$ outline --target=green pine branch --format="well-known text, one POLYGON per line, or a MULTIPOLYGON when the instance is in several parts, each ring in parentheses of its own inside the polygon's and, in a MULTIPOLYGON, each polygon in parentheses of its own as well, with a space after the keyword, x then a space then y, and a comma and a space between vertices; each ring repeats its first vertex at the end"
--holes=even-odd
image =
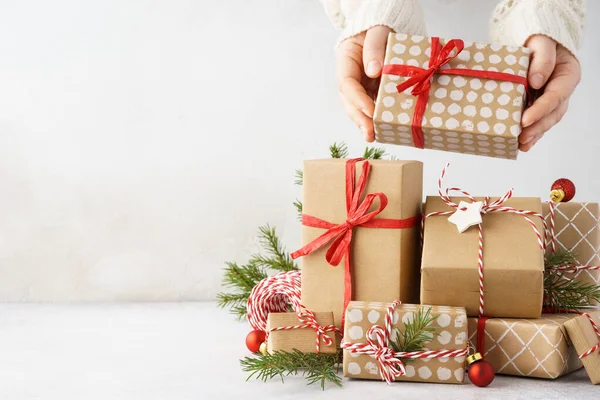
POLYGON ((303 206, 302 202, 297 199, 296 199, 293 204, 297 211, 298 219, 301 220, 302 218, 302 214, 303 206))
POLYGON ((339 143, 335 142, 329 147, 331 158, 347 158, 349 153, 348 150, 347 145, 343 142, 339 143))
POLYGON ((296 169, 294 173, 295 178, 294 183, 296 185, 297 185, 301 186, 303 183, 303 171, 299 169, 296 169))
POLYGON ((334 354, 327 354, 305 353, 295 349, 291 352, 283 351, 276 351, 271 354, 259 355, 252 357, 246 357, 240 361, 241 366, 243 371, 251 373, 246 380, 253 378, 266 382, 271 379, 279 377, 283 382, 285 377, 293 375, 301 375, 308 381, 307 385, 318 383, 324 391, 326 383, 331 383, 341 387, 342 383, 341 377, 338 375, 341 356, 341 352, 334 354))
POLYGON ((436 320, 437 316, 431 315, 431 307, 429 307, 425 310, 420 307, 417 312, 413 314, 413 319, 404 325, 404 331, 400 333, 397 338, 390 340, 390 344, 395 352, 405 352, 420 351, 424 348, 426 343, 431 341, 434 336, 435 328, 429 325, 436 320))
POLYGON ((385 149, 381 148, 366 147, 362 157, 365 159, 370 159, 374 160, 383 159, 383 158, 386 154, 385 149))
POLYGON ((224 269, 223 286, 230 290, 216 294, 219 308, 226 308, 240 320, 246 317, 246 305, 250 294, 253 288, 262 280, 268 277, 269 273, 297 270, 298 268, 289 255, 281 243, 279 238, 276 233, 275 228, 266 225, 259 228, 259 241, 263 249, 262 253, 252 254, 249 261, 245 264, 240 264, 233 262, 227 262, 224 269))
POLYGON ((570 251, 558 251, 547 256, 545 262, 544 285, 544 308, 548 308, 554 310, 570 310, 583 308, 589 306, 595 302, 600 302, 600 285, 585 282, 572 279, 565 276, 565 271, 558 270, 558 267, 573 266, 578 264, 577 259, 574 253, 570 251))

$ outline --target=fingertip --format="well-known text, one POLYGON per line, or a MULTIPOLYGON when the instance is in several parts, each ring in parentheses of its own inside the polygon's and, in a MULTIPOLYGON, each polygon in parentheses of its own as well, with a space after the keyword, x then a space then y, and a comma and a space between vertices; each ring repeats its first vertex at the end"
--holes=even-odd
POLYGON ((540 89, 545 84, 546 80, 546 78, 540 73, 532 73, 529 78, 530 84, 531 87, 535 89, 540 89))
POLYGON ((371 78, 375 78, 379 77, 381 70, 381 64, 379 61, 375 60, 370 60, 372 61, 368 62, 365 68, 365 73, 371 78))

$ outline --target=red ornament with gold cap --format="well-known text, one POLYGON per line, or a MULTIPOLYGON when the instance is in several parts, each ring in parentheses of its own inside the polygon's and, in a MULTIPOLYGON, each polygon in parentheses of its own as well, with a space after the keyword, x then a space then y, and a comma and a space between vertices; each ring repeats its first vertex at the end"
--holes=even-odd
POLYGON ((491 364, 483 359, 481 353, 477 352, 467 357, 468 369, 468 373, 470 381, 475 385, 479 387, 484 387, 489 385, 493 381, 495 376, 495 372, 491 364))
POLYGON ((576 189, 574 184, 570 179, 562 178, 557 180, 552 184, 551 188, 550 197, 552 201, 556 203, 563 202, 567 202, 573 199, 574 195, 575 197, 576 189))

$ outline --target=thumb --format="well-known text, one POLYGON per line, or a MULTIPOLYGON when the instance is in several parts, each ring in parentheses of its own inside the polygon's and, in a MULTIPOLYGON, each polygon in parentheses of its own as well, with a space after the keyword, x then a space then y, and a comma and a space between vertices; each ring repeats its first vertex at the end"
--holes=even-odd
POLYGON ((533 55, 529 70, 528 77, 529 82, 532 88, 539 89, 545 85, 554 70, 556 63, 556 42, 544 35, 535 35, 530 37, 526 44, 532 51, 533 55))
POLYGON ((367 31, 363 46, 363 63, 366 75, 372 78, 376 78, 380 75, 383 64, 388 35, 391 31, 390 28, 383 26, 375 26, 367 31))

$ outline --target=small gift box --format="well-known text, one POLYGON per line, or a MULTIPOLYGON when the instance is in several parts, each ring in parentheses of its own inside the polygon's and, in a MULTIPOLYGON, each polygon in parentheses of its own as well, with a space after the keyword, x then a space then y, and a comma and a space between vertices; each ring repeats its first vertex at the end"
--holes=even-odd
POLYGON ((343 359, 344 376, 351 378, 392 381, 396 380, 403 381, 449 383, 461 384, 464 380, 466 356, 468 352, 467 331, 467 318, 464 308, 405 304, 352 301, 346 311, 346 322, 342 346, 344 350, 343 359), (394 348, 393 342, 401 346, 406 326, 423 317, 425 314, 434 318, 428 325, 431 329, 428 333, 430 340, 425 341, 421 350, 407 352, 394 348))
POLYGON ((544 202, 542 206, 544 215, 549 229, 549 237, 552 243, 546 250, 547 255, 551 254, 553 250, 568 250, 573 251, 578 261, 578 265, 584 268, 575 268, 573 272, 566 272, 564 276, 580 281, 596 284, 600 284, 600 268, 589 268, 600 266, 600 207, 598 203, 584 203, 572 202, 560 203, 544 202))
POLYGON ((565 323, 566 330, 582 362, 585 369, 593 384, 600 384, 600 330, 598 326, 600 323, 600 312, 597 311, 592 313, 583 313, 565 323))
POLYGON ((303 185, 302 248, 291 254, 293 258, 302 257, 301 303, 312 311, 333 311, 336 326, 341 327, 345 307, 351 299, 358 300, 391 301, 396 299, 415 302, 418 298, 419 267, 420 259, 420 219, 422 200, 422 163, 415 161, 406 161, 325 159, 304 162, 303 185))
POLYGON ((332 312, 323 312, 315 313, 305 312, 298 315, 292 312, 286 313, 269 313, 268 317, 266 330, 267 334, 267 348, 270 353, 277 351, 286 351, 290 352, 295 349, 307 353, 334 353, 337 351, 336 340, 336 333, 340 331, 333 325, 334 321, 332 312))
POLYGON ((465 307, 469 316, 483 316, 529 318, 539 318, 542 309, 544 262, 543 254, 544 244, 544 227, 541 212, 541 202, 539 198, 511 198, 512 190, 499 199, 476 198, 459 189, 454 189, 467 195, 467 197, 451 197, 442 191, 440 178, 439 188, 440 197, 427 197, 424 218, 423 250, 421 272, 421 302, 427 304, 461 306, 465 307), (464 227, 456 217, 465 212, 468 224, 464 227))
POLYGON ((569 341, 565 327, 567 322, 577 317, 573 314, 544 314, 538 319, 521 319, 489 318, 481 320, 477 318, 468 318, 469 339, 472 344, 476 344, 477 349, 492 366, 497 374, 511 375, 550 379, 555 379, 570 372, 580 369, 582 365, 574 348, 569 341))
POLYGON ((373 119, 377 141, 420 148, 434 149, 510 159, 517 159, 521 117, 524 107, 530 52, 529 48, 466 42, 459 39, 450 40, 391 33, 388 39, 384 66, 373 119))

